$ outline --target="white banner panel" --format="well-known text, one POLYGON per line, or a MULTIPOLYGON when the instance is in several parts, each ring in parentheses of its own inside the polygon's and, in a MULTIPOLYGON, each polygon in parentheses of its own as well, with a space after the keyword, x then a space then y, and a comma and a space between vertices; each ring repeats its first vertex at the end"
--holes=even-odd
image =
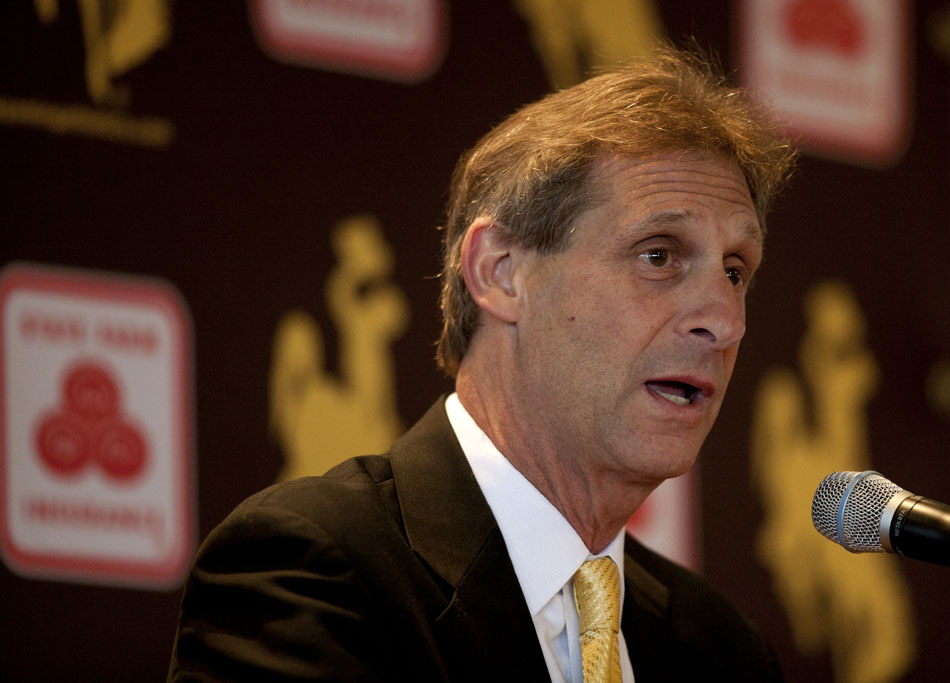
POLYGON ((349 2, 334 0, 251 0, 250 8, 252 24, 259 43, 266 52, 279 61, 400 81, 417 82, 429 76, 440 64, 444 51, 446 28, 444 0, 356 0, 349 2))
POLYGON ((824 157, 870 166, 887 166, 896 163, 904 152, 909 136, 910 83, 909 10, 906 0, 737 0, 739 72, 744 84, 773 106, 791 134, 798 139, 803 150, 824 157))
POLYGON ((194 549, 195 533, 191 327, 178 292, 160 281, 18 264, 6 268, 0 276, 0 414, 3 419, 0 442, 0 548, 9 567, 24 576, 156 588, 171 588, 180 583, 194 549))

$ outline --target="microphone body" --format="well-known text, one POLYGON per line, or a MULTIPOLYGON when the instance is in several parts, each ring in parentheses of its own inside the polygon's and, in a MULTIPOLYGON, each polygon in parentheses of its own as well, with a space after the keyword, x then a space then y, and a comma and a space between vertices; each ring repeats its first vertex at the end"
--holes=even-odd
POLYGON ((895 507, 889 523, 885 529, 885 521, 882 517, 882 542, 886 536, 890 542, 890 550, 914 559, 919 559, 944 565, 950 565, 950 506, 918 495, 908 495, 895 507))
POLYGON ((852 552, 893 552, 906 557, 943 565, 950 565, 950 506, 906 491, 875 471, 859 472, 839 472, 828 475, 818 486, 812 503, 812 518, 815 528, 823 535, 852 552))

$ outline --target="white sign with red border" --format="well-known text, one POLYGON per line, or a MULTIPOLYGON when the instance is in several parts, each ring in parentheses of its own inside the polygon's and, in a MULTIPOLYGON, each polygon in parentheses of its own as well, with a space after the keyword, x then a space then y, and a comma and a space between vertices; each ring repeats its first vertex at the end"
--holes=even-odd
POLYGON ((821 156, 875 166, 888 166, 898 161, 908 143, 909 131, 910 86, 909 9, 905 0, 738 0, 738 40, 739 70, 745 84, 775 108, 777 113, 804 150, 821 156))
POLYGON ((440 64, 444 51, 446 27, 443 0, 354 0, 350 2, 335 0, 251 0, 251 21, 259 43, 266 52, 279 61, 400 81, 417 82, 429 76, 440 64))
POLYGON ((194 549, 195 537, 191 327, 183 302, 174 288, 161 281, 15 263, 0 273, 0 542, 3 558, 11 569, 27 577, 162 589, 174 588, 181 582, 194 549))
POLYGON ((668 558, 695 570, 700 570, 701 555, 699 547, 699 538, 695 480, 698 464, 683 476, 666 480, 652 492, 631 518, 626 527, 628 533, 647 546, 668 558))

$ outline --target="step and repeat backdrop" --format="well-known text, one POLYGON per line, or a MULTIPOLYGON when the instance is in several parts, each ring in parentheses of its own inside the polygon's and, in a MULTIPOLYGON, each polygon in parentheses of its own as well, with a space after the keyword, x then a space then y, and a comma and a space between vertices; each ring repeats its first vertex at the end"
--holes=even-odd
POLYGON ((0 595, 0 674, 7 680, 160 681, 168 665, 183 578, 197 544, 240 500, 275 481, 323 471, 349 455, 380 452, 452 385, 434 363, 442 208, 455 159, 495 123, 525 102, 580 80, 599 66, 635 57, 661 40, 696 42, 718 54, 735 80, 769 101, 803 152, 801 169, 770 219, 765 265, 750 298, 750 324, 727 402, 693 472, 660 488, 628 524, 631 534, 705 575, 770 637, 790 681, 935 681, 945 674, 950 568, 886 555, 853 555, 823 539, 810 525, 811 496, 826 473, 874 469, 915 493, 950 502, 950 3, 946 0, 559 0, 267 0, 184 2, 169 0, 21 0, 0 6, 0 595))

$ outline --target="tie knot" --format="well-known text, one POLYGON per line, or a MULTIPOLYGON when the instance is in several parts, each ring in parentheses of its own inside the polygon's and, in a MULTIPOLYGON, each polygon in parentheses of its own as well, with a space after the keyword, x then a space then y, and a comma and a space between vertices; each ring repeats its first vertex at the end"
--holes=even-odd
POLYGON ((603 557, 587 561, 574 574, 574 596, 578 612, 580 633, 598 629, 607 629, 615 633, 619 631, 620 585, 618 567, 610 557, 603 557))

